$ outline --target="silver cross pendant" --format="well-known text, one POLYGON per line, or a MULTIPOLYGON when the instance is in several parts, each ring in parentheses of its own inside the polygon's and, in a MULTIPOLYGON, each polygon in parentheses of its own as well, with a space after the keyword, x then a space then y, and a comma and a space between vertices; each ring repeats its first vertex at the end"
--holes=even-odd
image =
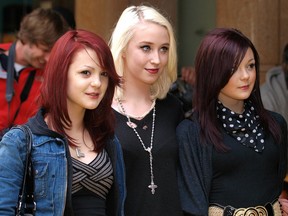
POLYGON ((153 180, 150 185, 147 187, 151 189, 151 193, 154 194, 155 192, 155 190, 158 186, 155 184, 154 184, 153 180))

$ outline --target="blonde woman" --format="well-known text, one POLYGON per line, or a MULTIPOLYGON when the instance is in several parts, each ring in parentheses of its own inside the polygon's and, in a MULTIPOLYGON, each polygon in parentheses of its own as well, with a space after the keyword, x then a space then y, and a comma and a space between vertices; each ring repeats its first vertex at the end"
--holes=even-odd
POLYGON ((176 65, 177 61, 175 40, 172 27, 168 20, 154 8, 143 5, 139 6, 132 6, 125 9, 119 19, 111 37, 110 44, 117 72, 122 78, 122 87, 117 89, 112 106, 116 115, 116 134, 122 146, 126 172, 127 197, 125 204, 125 216, 156 216, 163 215, 176 216, 181 215, 176 174, 176 170, 178 159, 178 147, 175 133, 177 124, 184 118, 180 102, 174 97, 168 94, 168 90, 177 77, 176 65))

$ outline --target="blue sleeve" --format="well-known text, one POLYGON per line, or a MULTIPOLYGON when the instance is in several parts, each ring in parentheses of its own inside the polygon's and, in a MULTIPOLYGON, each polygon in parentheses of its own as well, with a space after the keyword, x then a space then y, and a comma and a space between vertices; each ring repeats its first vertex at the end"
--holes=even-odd
POLYGON ((114 140, 116 148, 117 156, 116 169, 117 175, 119 179, 118 183, 119 191, 119 210, 118 215, 124 215, 124 202, 126 198, 126 186, 125 169, 124 160, 121 146, 119 141, 117 137, 115 136, 114 140))
POLYGON ((0 143, 0 196, 0 215, 10 216, 15 215, 15 208, 17 204, 19 191, 21 187, 23 178, 24 170, 24 166, 26 158, 26 140, 24 132, 19 129, 12 129, 6 133, 0 143))

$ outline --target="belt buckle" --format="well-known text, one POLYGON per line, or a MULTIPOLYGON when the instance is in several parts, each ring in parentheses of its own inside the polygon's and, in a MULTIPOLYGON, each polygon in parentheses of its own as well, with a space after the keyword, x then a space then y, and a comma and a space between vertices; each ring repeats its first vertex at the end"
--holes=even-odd
POLYGON ((264 206, 255 206, 257 207, 241 208, 236 209, 233 215, 234 216, 268 216, 268 212, 264 206))

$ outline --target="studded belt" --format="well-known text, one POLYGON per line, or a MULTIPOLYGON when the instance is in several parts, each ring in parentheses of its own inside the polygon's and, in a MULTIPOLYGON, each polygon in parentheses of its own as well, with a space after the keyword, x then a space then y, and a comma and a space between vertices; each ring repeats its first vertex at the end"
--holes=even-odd
POLYGON ((278 200, 272 203, 268 203, 264 206, 260 206, 244 208, 235 208, 231 206, 226 206, 224 207, 217 204, 210 204, 209 209, 209 216, 282 216, 279 201, 278 203, 278 200))

